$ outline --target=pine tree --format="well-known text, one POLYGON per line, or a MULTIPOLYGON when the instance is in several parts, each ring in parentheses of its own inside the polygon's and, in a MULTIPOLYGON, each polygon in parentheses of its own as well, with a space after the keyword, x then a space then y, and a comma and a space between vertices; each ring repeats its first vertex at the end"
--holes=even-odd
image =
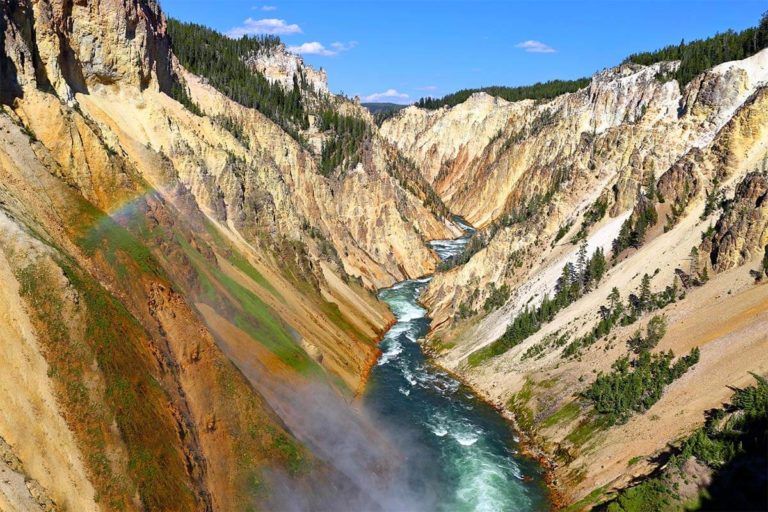
POLYGON ((645 196, 652 201, 654 201, 656 197, 656 181, 655 176, 653 172, 648 172, 646 179, 646 185, 645 196))
POLYGON ((594 281, 597 285, 601 281, 605 273, 607 267, 607 263, 602 248, 597 248, 590 260, 589 269, 589 275, 590 281, 594 281))
POLYGON ((621 300, 620 293, 617 287, 613 287, 608 297, 610 304, 610 308, 612 312, 617 311, 618 307, 622 304, 621 300))
POLYGON ((673 281, 670 292, 671 297, 670 298, 670 302, 673 302, 677 300, 680 285, 678 276, 676 275, 675 274, 673 281))
MULTIPOLYGON (((235 101, 247 107, 257 109, 274 121, 298 140, 298 130, 308 128, 308 118, 301 100, 300 81, 294 77, 293 90, 286 92, 281 85, 269 81, 260 73, 250 68, 246 63, 246 59, 251 55, 269 51, 281 43, 276 36, 244 37, 238 40, 232 39, 201 25, 189 23, 184 23, 169 18, 167 27, 173 51, 183 66, 194 73, 206 78, 210 84, 235 101)), ((166 92, 190 108, 185 89, 176 82, 166 92)))
POLYGON ((588 86, 590 82, 590 78, 581 78, 574 80, 554 80, 542 83, 540 82, 532 85, 515 87, 491 86, 478 89, 466 89, 447 95, 442 98, 424 97, 416 101, 416 106, 426 109, 436 109, 446 106, 454 106, 464 102, 473 94, 477 92, 484 92, 492 96, 496 96, 511 102, 527 99, 540 100, 553 98, 569 92, 574 92, 588 86))
POLYGON ((651 299, 652 295, 650 287, 650 282, 651 280, 649 275, 645 273, 642 279, 640 289, 639 301, 641 310, 645 310, 649 308, 651 304, 651 299))
POLYGON ((693 246, 690 252, 689 257, 689 265, 690 263, 689 271, 690 275, 694 277, 698 275, 699 271, 699 267, 698 263, 699 259, 699 252, 697 247, 693 246))
POLYGON ((632 55, 625 61, 648 65, 663 61, 680 60, 680 65, 672 77, 683 87, 699 74, 709 68, 720 63, 735 60, 741 60, 754 54, 768 46, 768 20, 764 14, 760 22, 759 26, 747 29, 737 33, 731 30, 706 39, 698 40, 687 43, 683 41, 677 45, 671 45, 654 52, 646 52, 632 55))
POLYGON ((563 296, 567 296, 570 290, 572 284, 573 272, 573 266, 571 263, 567 263, 563 268, 560 276, 557 281, 556 288, 558 299, 563 296))
POLYGON ((649 349, 655 347, 664 336, 666 334, 667 322, 666 317, 662 315, 655 315, 649 322, 647 326, 647 333, 646 338, 649 349))
POLYGON ((581 244, 578 251, 576 266, 576 271, 577 279, 581 287, 586 287, 586 280, 588 264, 587 253, 588 247, 585 239, 581 244))
POLYGON ((627 219, 622 225, 619 233, 617 237, 613 242, 612 246, 613 260, 617 259, 619 255, 624 249, 630 245, 630 237, 632 229, 631 219, 627 219))

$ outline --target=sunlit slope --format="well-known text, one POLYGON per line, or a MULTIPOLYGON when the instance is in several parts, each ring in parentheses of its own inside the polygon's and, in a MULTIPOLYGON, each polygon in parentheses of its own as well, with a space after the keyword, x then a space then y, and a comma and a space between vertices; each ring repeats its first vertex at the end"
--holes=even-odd
POLYGON ((365 163, 330 178, 319 173, 317 156, 268 118, 199 83, 175 62, 160 9, 154 1, 113 2, 106 0, 61 9, 53 2, 17 3, 0 13, 2 76, 0 83, 0 214, 2 230, 3 345, 8 347, 4 387, 9 406, 0 424, 0 446, 11 478, 1 493, 8 508, 44 508, 48 502, 78 510, 112 509, 217 510, 261 508, 277 497, 277 482, 288 482, 309 496, 332 496, 329 487, 362 497, 357 483, 332 466, 332 453, 316 457, 304 434, 300 442, 296 436, 297 419, 285 404, 310 389, 344 403, 360 392, 377 353, 378 340, 393 318, 371 289, 432 271, 437 258, 425 243, 429 237, 449 236, 453 227, 427 206, 425 188, 405 189, 408 181, 384 163, 394 149, 380 141, 365 163), (199 107, 185 106, 171 98, 182 75, 199 107))
MULTIPOLYGON (((741 61, 726 62, 701 73, 682 87, 673 77, 679 63, 627 64, 597 74, 586 89, 542 102, 507 102, 477 94, 454 108, 429 111, 409 108, 385 123, 383 131, 419 164, 449 206, 457 208, 481 227, 456 265, 444 265, 424 295, 435 321, 432 342, 441 363, 459 373, 517 421, 552 462, 558 489, 566 502, 590 505, 656 468, 670 443, 686 437, 705 422, 707 409, 718 407, 732 396, 730 387, 753 384, 751 373, 766 374, 765 298, 768 240, 767 188, 768 128, 765 81, 768 76, 768 53, 765 49, 741 61), (636 371, 647 372, 646 391, 632 397, 631 376, 636 371), (594 384, 599 376, 614 378, 615 396, 594 384), (660 357, 672 350, 674 355, 665 368, 661 358, 642 362, 643 353, 660 357), (667 326, 658 334, 648 334, 651 321, 667 326)), ((694 499, 699 488, 691 488, 685 498, 694 499)))

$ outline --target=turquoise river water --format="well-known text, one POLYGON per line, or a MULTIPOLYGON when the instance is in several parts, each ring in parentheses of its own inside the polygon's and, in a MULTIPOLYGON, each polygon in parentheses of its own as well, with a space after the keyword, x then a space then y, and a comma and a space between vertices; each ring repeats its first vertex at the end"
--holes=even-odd
MULTIPOLYGON (((521 455, 515 433, 498 412, 478 398, 471 390, 427 360, 418 341, 428 332, 430 320, 419 303, 419 298, 430 279, 403 281, 380 292, 380 298, 388 304, 397 319, 382 341, 382 355, 372 373, 364 399, 366 408, 391 428, 403 432, 413 447, 408 449, 403 463, 409 471, 409 487, 423 495, 430 508, 447 511, 536 511, 549 509, 542 468, 533 461, 521 455)), ((459 239, 433 242, 432 246, 443 259, 461 252, 470 234, 459 239)))

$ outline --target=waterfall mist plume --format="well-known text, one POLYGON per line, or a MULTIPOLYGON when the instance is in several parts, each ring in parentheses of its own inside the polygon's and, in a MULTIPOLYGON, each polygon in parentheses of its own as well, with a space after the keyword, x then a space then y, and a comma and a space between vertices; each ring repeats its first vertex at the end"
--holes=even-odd
POLYGON ((245 370, 246 377, 259 384, 260 391, 294 436, 301 441, 325 466, 296 479, 276 470, 268 471, 270 506, 276 510, 295 511, 316 510, 353 511, 426 511, 435 509, 438 497, 435 472, 417 440, 415 431, 406 431, 401 427, 394 427, 381 418, 374 419, 360 402, 350 403, 328 384, 320 381, 309 383, 286 383, 264 378, 258 372, 245 370))

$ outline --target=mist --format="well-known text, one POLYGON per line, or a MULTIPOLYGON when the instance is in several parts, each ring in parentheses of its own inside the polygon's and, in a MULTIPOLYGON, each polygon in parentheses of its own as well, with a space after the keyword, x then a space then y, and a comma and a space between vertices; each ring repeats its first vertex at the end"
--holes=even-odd
POLYGON ((253 372, 245 371, 247 378, 258 380, 260 391, 294 436, 304 444, 325 466, 314 469, 298 479, 291 478, 281 471, 272 470, 266 475, 270 485, 269 503, 272 508, 283 511, 327 510, 344 511, 426 511, 435 509, 438 502, 436 474, 425 451, 416 438, 416 432, 393 426, 382 418, 374 419, 360 400, 349 403, 335 390, 324 382, 290 385, 258 378, 253 372))

